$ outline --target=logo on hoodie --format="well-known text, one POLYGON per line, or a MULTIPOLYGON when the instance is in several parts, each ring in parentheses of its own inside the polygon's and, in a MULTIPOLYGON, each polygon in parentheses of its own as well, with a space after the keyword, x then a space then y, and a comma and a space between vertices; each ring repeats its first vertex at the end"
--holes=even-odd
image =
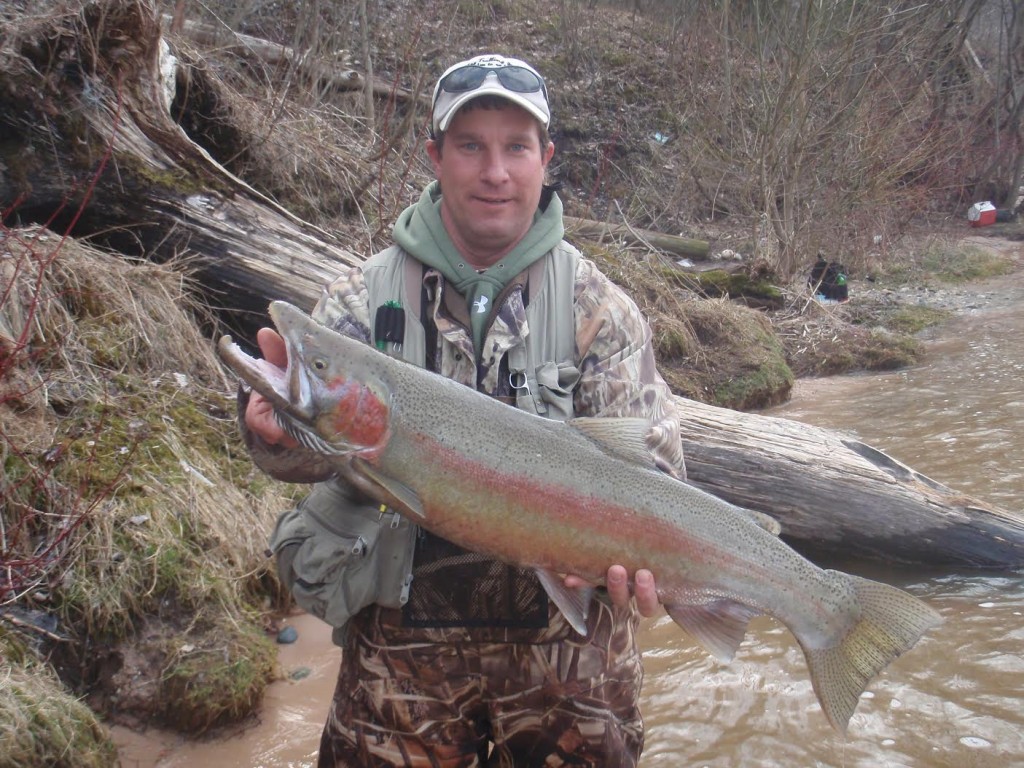
POLYGON ((473 304, 474 309, 477 314, 485 314, 487 311, 488 297, 485 295, 481 295, 473 304))

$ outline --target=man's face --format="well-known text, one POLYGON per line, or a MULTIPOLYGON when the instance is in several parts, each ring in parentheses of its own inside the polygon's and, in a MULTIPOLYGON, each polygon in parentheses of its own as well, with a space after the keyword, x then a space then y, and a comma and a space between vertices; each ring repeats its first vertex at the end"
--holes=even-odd
POLYGON ((482 268, 492 265, 509 253, 529 229, 541 195, 546 167, 554 152, 554 144, 541 145, 537 121, 527 112, 514 104, 509 103, 498 108, 464 108, 457 113, 445 134, 442 152, 436 143, 428 141, 427 150, 442 190, 441 217, 455 245, 471 265, 482 268))

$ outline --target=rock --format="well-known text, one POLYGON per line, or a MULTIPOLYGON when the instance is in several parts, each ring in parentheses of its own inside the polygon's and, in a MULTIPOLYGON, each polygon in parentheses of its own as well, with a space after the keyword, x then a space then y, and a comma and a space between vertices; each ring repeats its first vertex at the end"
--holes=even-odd
POLYGON ((278 632, 277 641, 280 644, 290 644, 295 642, 298 637, 298 632, 294 627, 289 625, 284 627, 278 632))

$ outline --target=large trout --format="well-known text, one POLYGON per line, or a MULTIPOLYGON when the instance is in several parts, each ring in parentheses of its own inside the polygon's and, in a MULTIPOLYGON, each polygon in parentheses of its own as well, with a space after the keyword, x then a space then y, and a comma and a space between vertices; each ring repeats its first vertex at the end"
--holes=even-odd
POLYGON ((327 329, 288 303, 274 302, 269 312, 287 347, 287 371, 248 356, 225 335, 217 346, 223 360, 246 382, 272 402, 283 427, 306 446, 331 458, 338 472, 431 531, 466 548, 536 570, 549 595, 582 633, 590 592, 568 594, 558 573, 573 573, 600 584, 611 563, 654 572, 659 597, 670 616, 721 661, 731 660, 753 615, 766 614, 777 618, 794 634, 807 659, 814 690, 830 723, 843 732, 867 683, 941 619, 919 599, 891 586, 814 565, 779 539, 748 512, 657 470, 643 440, 650 425, 643 419, 579 418, 563 423, 531 415, 327 329))

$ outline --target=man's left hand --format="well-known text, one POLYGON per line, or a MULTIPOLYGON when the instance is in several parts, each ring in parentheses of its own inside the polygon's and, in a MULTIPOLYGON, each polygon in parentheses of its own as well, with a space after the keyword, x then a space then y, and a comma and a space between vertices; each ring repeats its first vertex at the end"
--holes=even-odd
MULTIPOLYGON (((639 613, 645 617, 651 617, 657 614, 660 606, 654 577, 651 571, 646 569, 638 569, 634 574, 632 589, 626 568, 620 565, 612 565, 606 574, 606 585, 609 597, 613 604, 619 607, 627 607, 631 598, 635 596, 639 613)), ((570 588, 576 588, 585 585, 586 581, 580 577, 570 575, 565 577, 565 585, 570 588)))

